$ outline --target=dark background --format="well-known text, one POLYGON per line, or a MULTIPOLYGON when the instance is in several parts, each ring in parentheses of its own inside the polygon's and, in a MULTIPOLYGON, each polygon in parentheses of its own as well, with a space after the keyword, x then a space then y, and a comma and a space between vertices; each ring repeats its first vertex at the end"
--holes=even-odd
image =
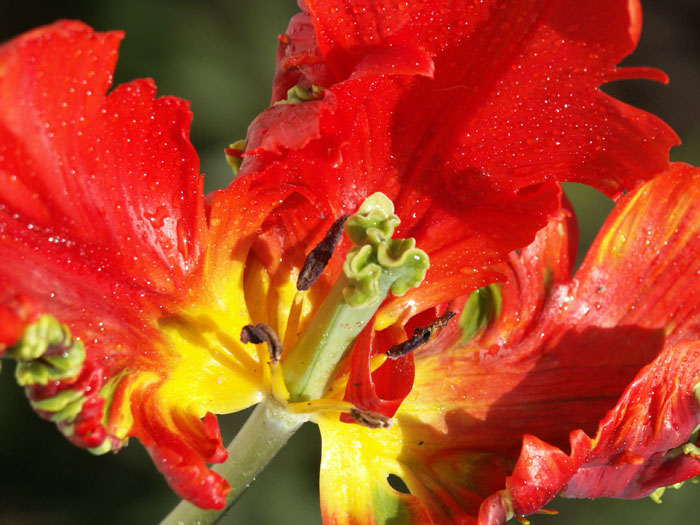
MULTIPOLYGON (((122 45, 114 83, 141 77, 154 77, 160 94, 172 94, 193 102, 192 139, 199 153, 208 190, 227 184, 231 175, 221 148, 245 135, 248 122, 268 105, 277 34, 285 30, 288 19, 298 9, 294 0, 206 0, 198 2, 145 0, 50 2, 0 0, 0 40, 60 18, 79 18, 99 30, 124 29, 127 35, 122 45)), ((70 445, 51 424, 37 419, 13 379, 13 366, 5 362, 0 382, 0 525, 69 524, 156 524, 177 501, 136 439, 118 455, 95 457, 70 445)), ((700 4, 695 0, 643 0, 645 23, 639 50, 625 64, 654 66, 665 70, 672 79, 669 87, 642 80, 606 86, 605 90, 624 100, 658 114, 674 128, 685 143, 673 152, 673 158, 700 165, 700 4)), ((319 437, 314 425, 307 425, 297 434, 232 511, 225 523, 262 525, 320 523, 318 497, 319 437)), ((669 490, 661 506, 646 499, 639 502, 556 500, 550 507, 560 509, 560 517, 533 516, 532 524, 666 524, 697 523, 698 487, 689 483, 681 491, 669 490)), ((612 204, 592 190, 575 185, 566 185, 582 222, 581 250, 588 246, 612 204)), ((237 415, 220 417, 226 443, 230 440, 243 418, 237 415)))

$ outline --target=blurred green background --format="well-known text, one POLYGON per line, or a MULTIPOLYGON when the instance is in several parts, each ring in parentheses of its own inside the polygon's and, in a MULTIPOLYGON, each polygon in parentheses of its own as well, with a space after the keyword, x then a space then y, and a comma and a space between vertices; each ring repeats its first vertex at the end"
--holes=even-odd
MULTIPOLYGON (((268 105, 278 32, 284 32, 289 18, 298 9, 294 0, 205 0, 197 2, 147 0, 48 2, 1 0, 0 5, 0 40, 59 18, 79 18, 99 30, 120 29, 127 31, 116 72, 116 84, 138 77, 154 77, 160 94, 172 94, 191 101, 193 114, 192 139, 200 155, 208 191, 226 184, 231 177, 221 149, 244 135, 249 121, 268 105)), ((156 524, 177 501, 136 440, 120 454, 95 457, 72 446, 59 435, 52 424, 39 420, 30 410, 21 390, 14 384, 12 366, 4 366, 0 379, 0 525, 69 524, 156 524)), ((642 80, 606 86, 605 91, 663 117, 685 141, 683 146, 673 151, 673 159, 700 164, 700 41, 697 28, 700 21, 700 4, 695 0, 643 1, 645 20, 643 36, 636 54, 625 62, 630 65, 649 65, 663 69, 672 77, 669 87, 642 80)), ((319 438, 315 426, 307 425, 294 437, 222 523, 251 524, 320 524, 318 496, 319 438)), ((557 500, 548 506, 562 511, 559 517, 533 516, 532 524, 668 524, 697 523, 696 506, 700 486, 689 484, 679 491, 669 490, 661 506, 646 499, 638 502, 557 500)), ((581 247, 584 251, 613 205, 594 191, 575 185, 566 185, 581 220, 581 247)), ((221 417, 225 443, 231 439, 246 414, 221 417)))

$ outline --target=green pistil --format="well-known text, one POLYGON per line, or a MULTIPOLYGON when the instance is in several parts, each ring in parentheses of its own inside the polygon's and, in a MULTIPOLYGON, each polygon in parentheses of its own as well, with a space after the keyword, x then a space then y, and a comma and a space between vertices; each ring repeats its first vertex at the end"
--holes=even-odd
POLYGON ((52 315, 43 315, 36 322, 26 326, 22 339, 13 347, 8 350, 7 354, 17 360, 16 375, 17 382, 22 386, 33 385, 45 385, 51 381, 71 378, 77 376, 81 369, 85 358, 85 350, 82 342, 72 338, 68 327, 60 323, 52 315))
POLYGON ((428 255, 416 248, 414 239, 391 239, 395 228, 400 222, 394 211, 393 203, 383 194, 376 193, 364 201, 357 213, 345 222, 345 232, 355 246, 349 250, 343 267, 344 273, 336 282, 306 330, 301 336, 284 361, 284 376, 292 401, 304 401, 321 398, 330 386, 339 364, 347 354, 357 336, 370 321, 390 290, 395 295, 401 295, 412 287, 419 286, 429 265, 428 255))
POLYGON ((319 99, 324 88, 312 84, 311 91, 299 85, 295 85, 287 91, 287 99, 277 101, 274 105, 294 104, 295 105, 314 100, 319 99))

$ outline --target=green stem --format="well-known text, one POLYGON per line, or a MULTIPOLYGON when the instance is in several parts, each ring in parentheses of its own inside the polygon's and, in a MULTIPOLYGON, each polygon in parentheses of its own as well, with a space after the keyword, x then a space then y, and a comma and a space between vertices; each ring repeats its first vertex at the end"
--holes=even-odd
POLYGON ((309 417, 291 414, 275 400, 261 402, 255 409, 227 449, 230 457, 223 463, 212 468, 228 480, 232 490, 227 497, 225 511, 203 510, 186 501, 182 501, 162 520, 161 525, 208 525, 218 523, 276 454, 309 417))

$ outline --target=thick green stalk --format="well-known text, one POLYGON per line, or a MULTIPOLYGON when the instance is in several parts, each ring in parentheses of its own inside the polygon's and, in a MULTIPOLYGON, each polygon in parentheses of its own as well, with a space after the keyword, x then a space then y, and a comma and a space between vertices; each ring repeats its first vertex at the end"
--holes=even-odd
POLYGON ((309 417, 289 413, 278 402, 271 400, 259 404, 255 409, 228 448, 229 458, 223 463, 212 468, 228 480, 232 490, 226 499, 226 511, 211 511, 203 510, 186 501, 181 502, 162 520, 161 525, 207 525, 214 524, 224 517, 230 508, 277 453, 309 417))

